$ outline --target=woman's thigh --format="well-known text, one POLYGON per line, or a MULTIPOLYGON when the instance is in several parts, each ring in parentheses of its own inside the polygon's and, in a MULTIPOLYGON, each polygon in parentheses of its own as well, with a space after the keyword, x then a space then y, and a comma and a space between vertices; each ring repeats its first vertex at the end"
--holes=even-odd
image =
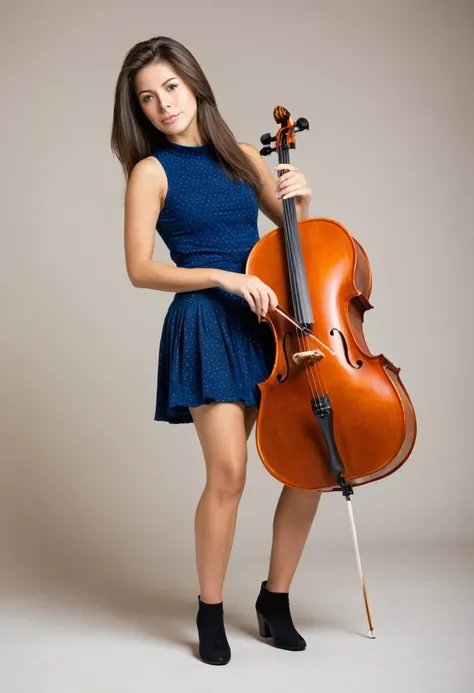
POLYGON ((212 403, 190 409, 193 420, 202 449, 206 465, 208 485, 222 487, 234 492, 242 490, 245 482, 247 461, 247 444, 248 432, 252 425, 252 416, 244 405, 240 403, 212 403))
POLYGON ((257 418, 258 413, 258 409, 253 407, 254 408, 247 408, 244 413, 245 421, 246 438, 249 438, 257 418))

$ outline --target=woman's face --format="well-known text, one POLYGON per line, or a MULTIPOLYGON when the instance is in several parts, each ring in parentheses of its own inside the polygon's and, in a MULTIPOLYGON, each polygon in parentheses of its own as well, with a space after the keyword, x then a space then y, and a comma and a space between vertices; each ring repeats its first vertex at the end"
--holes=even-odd
POLYGON ((190 138, 198 136, 196 115, 197 111, 197 103, 194 94, 181 77, 178 76, 169 63, 161 62, 148 65, 138 71, 135 77, 135 88, 138 99, 143 112, 156 128, 166 135, 172 141, 176 139, 183 139, 183 135, 190 138))

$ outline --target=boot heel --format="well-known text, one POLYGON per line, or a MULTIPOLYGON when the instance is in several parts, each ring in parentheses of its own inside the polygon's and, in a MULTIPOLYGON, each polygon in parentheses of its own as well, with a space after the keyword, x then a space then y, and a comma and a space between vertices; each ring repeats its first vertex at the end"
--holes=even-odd
POLYGON ((259 630, 259 633, 262 638, 271 638, 272 634, 270 629, 264 617, 257 610, 257 618, 259 630))

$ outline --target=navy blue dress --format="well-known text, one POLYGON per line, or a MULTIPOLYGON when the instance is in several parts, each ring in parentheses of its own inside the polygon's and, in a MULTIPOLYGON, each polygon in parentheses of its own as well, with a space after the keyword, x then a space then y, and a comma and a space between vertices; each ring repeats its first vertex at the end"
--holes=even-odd
MULTIPOLYGON (((193 421, 188 408, 212 402, 242 402, 249 406, 259 406, 260 392, 257 385, 268 377, 274 361, 274 339, 270 327, 264 322, 260 323, 245 299, 217 288, 202 290, 176 293, 168 310, 163 325, 159 350, 155 420, 173 423, 189 423, 193 421)), ((168 143, 152 154, 162 163, 168 180, 168 192, 156 229, 169 250, 171 258, 177 266, 188 268, 216 268, 243 273, 249 252, 259 239, 257 224, 258 203, 252 188, 246 183, 232 181, 221 168, 210 144, 194 147, 168 143)))

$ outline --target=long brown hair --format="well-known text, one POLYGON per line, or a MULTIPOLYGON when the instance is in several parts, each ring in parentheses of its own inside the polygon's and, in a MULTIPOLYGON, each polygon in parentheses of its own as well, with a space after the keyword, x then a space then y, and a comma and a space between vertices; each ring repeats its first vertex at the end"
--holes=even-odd
POLYGON ((197 61, 187 48, 175 40, 167 37, 159 36, 138 43, 129 50, 125 57, 116 83, 111 138, 111 149, 120 162, 127 180, 136 163, 149 155, 165 143, 166 137, 148 119, 141 110, 134 88, 134 78, 139 70, 150 63, 164 61, 168 62, 194 93, 197 101, 197 121, 200 132, 206 142, 211 144, 223 168, 233 180, 242 180, 248 182, 257 194, 261 188, 257 170, 241 149, 230 129, 220 115, 212 89, 203 71, 197 61))

